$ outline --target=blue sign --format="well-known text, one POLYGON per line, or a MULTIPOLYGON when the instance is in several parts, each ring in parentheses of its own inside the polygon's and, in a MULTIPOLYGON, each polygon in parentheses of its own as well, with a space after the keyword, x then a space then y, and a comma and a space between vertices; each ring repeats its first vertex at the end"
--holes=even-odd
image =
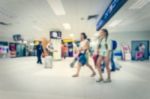
POLYGON ((103 15, 98 22, 96 26, 96 29, 97 31, 101 29, 113 16, 113 14, 114 16, 116 12, 117 14, 117 11, 129 0, 112 0, 112 2, 111 2, 106 10, 103 15))

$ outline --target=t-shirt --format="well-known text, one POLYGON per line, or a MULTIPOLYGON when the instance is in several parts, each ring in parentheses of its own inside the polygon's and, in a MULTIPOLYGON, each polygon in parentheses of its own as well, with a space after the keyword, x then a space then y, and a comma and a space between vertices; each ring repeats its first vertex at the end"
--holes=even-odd
POLYGON ((80 42, 80 47, 83 48, 88 41, 86 38, 85 40, 84 40, 80 42))
POLYGON ((42 54, 43 50, 43 49, 42 45, 37 45, 36 49, 37 47, 37 55, 42 54))
POLYGON ((104 38, 103 40, 99 40, 98 46, 100 47, 99 50, 99 55, 104 56, 106 56, 109 50, 110 52, 111 48, 111 40, 107 39, 107 42, 104 38), (107 49, 106 47, 107 44, 107 49))
MULTIPOLYGON (((80 42, 80 48, 83 48, 88 42, 88 40, 86 39, 80 42)), ((85 53, 85 51, 81 51, 81 53, 85 53)))
POLYGON ((54 49, 52 44, 48 44, 46 48, 48 52, 49 55, 52 56, 53 56, 53 51, 54 49))

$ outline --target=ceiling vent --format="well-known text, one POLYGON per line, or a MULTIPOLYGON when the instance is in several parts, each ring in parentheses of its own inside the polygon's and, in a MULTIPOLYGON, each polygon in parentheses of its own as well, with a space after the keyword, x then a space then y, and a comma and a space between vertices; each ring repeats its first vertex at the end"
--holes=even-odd
POLYGON ((97 19, 99 15, 97 14, 93 15, 89 15, 87 18, 87 20, 96 19, 97 19))
POLYGON ((10 23, 2 22, 0 20, 0 25, 4 25, 5 26, 10 25, 10 23))

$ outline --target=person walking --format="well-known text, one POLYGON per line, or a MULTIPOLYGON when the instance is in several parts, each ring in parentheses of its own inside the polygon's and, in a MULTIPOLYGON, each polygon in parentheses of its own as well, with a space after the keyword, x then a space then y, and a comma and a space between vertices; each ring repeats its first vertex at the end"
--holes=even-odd
POLYGON ((99 56, 98 57, 97 62, 96 66, 97 64, 97 68, 99 75, 99 79, 96 81, 99 82, 103 81, 102 71, 102 63, 103 61, 106 67, 107 73, 108 78, 107 76, 107 80, 104 81, 105 82, 111 82, 111 73, 109 65, 110 61, 111 46, 111 42, 108 37, 109 35, 108 30, 106 29, 101 29, 99 33, 99 35, 98 40, 99 40, 97 48, 97 52, 99 56))
POLYGON ((81 66, 82 66, 86 65, 92 72, 91 77, 94 77, 96 74, 94 70, 90 64, 89 64, 86 54, 87 50, 89 50, 89 40, 88 42, 87 37, 85 33, 81 33, 81 37, 80 46, 78 51, 79 55, 78 53, 78 59, 77 72, 71 77, 78 77, 80 72, 81 66))
POLYGON ((36 48, 37 52, 37 64, 42 64, 42 57, 41 59, 43 51, 42 42, 40 41, 36 48))

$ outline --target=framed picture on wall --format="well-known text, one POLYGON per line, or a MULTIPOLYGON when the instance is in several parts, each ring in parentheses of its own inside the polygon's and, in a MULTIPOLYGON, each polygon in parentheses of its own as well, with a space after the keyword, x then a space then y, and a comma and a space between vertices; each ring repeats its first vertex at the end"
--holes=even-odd
POLYGON ((140 40, 138 41, 132 41, 132 45, 131 43, 132 47, 131 52, 132 56, 132 60, 149 60, 149 41, 147 40, 140 40))

